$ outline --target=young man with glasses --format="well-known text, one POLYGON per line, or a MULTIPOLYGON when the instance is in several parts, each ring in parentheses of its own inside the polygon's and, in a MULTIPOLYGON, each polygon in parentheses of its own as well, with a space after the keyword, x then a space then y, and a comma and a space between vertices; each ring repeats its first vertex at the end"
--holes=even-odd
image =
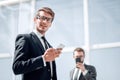
POLYGON ((16 39, 15 46, 15 52, 14 60, 12 68, 13 68, 13 72, 17 75, 18 74, 22 74, 22 80, 57 80, 56 68, 55 59, 56 58, 60 55, 62 49, 61 48, 57 49, 52 48, 52 47, 45 38, 45 34, 48 29, 50 28, 55 15, 53 11, 49 8, 48 7, 44 7, 40 9, 39 9, 36 14, 34 18, 35 28, 35 30, 29 34, 19 34, 16 39))

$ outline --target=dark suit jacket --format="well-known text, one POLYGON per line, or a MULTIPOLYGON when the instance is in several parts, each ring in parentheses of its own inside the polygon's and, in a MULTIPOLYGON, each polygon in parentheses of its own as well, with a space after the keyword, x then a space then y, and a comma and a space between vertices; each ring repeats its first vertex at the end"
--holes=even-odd
MULTIPOLYGON (((15 44, 15 50, 14 54, 15 52, 14 60, 12 68, 13 68, 13 72, 16 74, 22 74, 22 80, 50 80, 51 76, 50 65, 48 62, 46 67, 45 68, 43 61, 42 56, 45 51, 40 41, 34 32, 33 32, 29 34, 21 34, 17 36, 15 44)), ((53 75, 52 79, 55 80, 57 80, 56 73, 56 66, 55 61, 52 62, 53 66, 53 75)), ((48 43, 50 47, 51 47, 49 43, 48 43)))
MULTIPOLYGON (((97 76, 96 70, 94 66, 88 65, 85 64, 85 68, 89 71, 88 72, 85 76, 82 74, 80 75, 79 80, 96 80, 96 74, 97 76)), ((74 80, 72 79, 73 77, 73 73, 74 75, 75 67, 70 73, 70 80, 74 80)))

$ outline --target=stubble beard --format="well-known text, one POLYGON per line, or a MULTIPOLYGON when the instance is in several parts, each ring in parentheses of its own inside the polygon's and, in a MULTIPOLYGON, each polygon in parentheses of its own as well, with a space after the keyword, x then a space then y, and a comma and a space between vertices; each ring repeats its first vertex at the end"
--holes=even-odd
POLYGON ((41 29, 36 28, 38 29, 36 30, 40 33, 44 35, 46 31, 45 31, 41 29))

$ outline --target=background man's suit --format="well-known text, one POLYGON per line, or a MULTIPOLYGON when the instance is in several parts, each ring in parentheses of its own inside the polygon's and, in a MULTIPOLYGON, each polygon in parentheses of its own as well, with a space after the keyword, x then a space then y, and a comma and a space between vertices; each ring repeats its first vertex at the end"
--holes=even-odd
MULTIPOLYGON (((15 74, 23 74, 22 76, 22 80, 50 80, 51 78, 51 72, 50 65, 46 63, 47 65, 46 67, 44 66, 43 59, 41 55, 43 55, 45 51, 43 46, 39 39, 33 31, 32 33, 28 34, 24 34, 24 35, 22 34, 17 36, 15 46, 15 56, 13 64, 13 70, 15 74)), ((52 62, 53 68, 52 66, 53 70, 53 75, 52 80, 57 80, 56 73, 56 66, 55 61, 52 62)), ((48 42, 49 47, 51 47, 49 43, 48 42)))
MULTIPOLYGON (((79 80, 96 80, 96 71, 94 66, 88 65, 85 64, 86 71, 87 69, 88 71, 86 75, 83 75, 82 72, 79 78, 79 80)), ((75 68, 70 72, 70 76, 71 80, 73 80, 73 76, 75 69, 75 68)))

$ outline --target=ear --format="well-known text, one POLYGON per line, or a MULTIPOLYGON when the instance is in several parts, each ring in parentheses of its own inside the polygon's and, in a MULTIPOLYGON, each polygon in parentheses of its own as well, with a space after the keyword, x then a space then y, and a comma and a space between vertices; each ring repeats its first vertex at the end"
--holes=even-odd
POLYGON ((75 55, 73 55, 73 58, 75 58, 75 55))
POLYGON ((34 16, 34 22, 36 22, 36 18, 34 16))

